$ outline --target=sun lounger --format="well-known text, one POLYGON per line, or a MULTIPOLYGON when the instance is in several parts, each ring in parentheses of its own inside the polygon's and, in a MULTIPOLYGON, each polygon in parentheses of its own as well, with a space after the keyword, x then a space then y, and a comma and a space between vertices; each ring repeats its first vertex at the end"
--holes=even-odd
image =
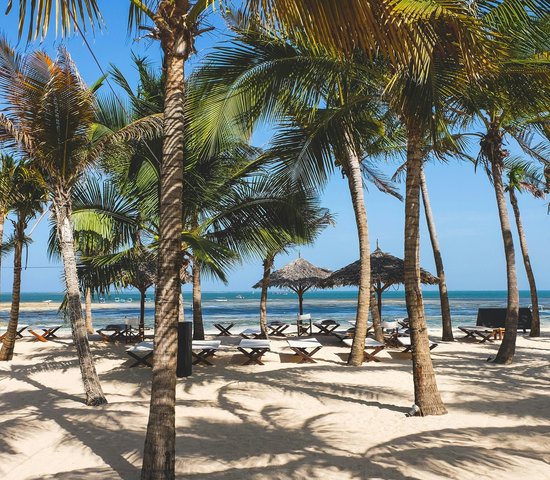
MULTIPOLYGON (((376 355, 385 348, 384 343, 379 342, 369 337, 367 337, 365 341, 364 350, 364 355, 363 362, 368 362, 372 361, 376 362, 380 362, 379 358, 375 358, 375 354, 376 355)), ((351 347, 353 343, 353 339, 348 338, 343 340, 343 343, 348 346, 351 347)))
MULTIPOLYGON (((411 340, 410 336, 397 336, 399 337, 395 337, 396 342, 401 346, 405 349, 401 352, 403 353, 410 352, 412 348, 411 340)), ((430 350, 432 350, 438 346, 438 344, 430 341, 430 350)))
POLYGON ((110 324, 103 328, 95 331, 106 341, 115 341, 124 338, 125 333, 127 328, 126 324, 110 324))
POLYGON ((319 341, 314 338, 308 339, 287 340, 288 347, 293 350, 295 354, 301 357, 299 363, 317 363, 311 357, 321 349, 323 345, 319 341), (308 353, 308 349, 310 350, 308 353))
POLYGON ((28 328, 29 332, 36 337, 35 341, 47 342, 50 338, 58 338, 55 334, 63 325, 52 325, 34 326, 33 324, 32 328, 28 328), (39 330, 42 330, 42 333, 39 333, 39 330))
POLYGON ((192 340, 192 355, 195 359, 193 362, 193 366, 201 363, 207 365, 214 365, 207 358, 214 356, 221 344, 221 340, 192 340))
POLYGON ((142 364, 149 367, 152 367, 152 364, 148 361, 150 357, 152 357, 154 352, 153 347, 153 342, 144 341, 132 346, 126 348, 126 353, 136 361, 129 367, 134 367, 142 364))
POLYGON ((248 365, 252 363, 255 363, 260 365, 264 365, 261 359, 265 353, 267 353, 270 349, 270 340, 250 339, 241 340, 237 349, 242 353, 249 358, 242 365, 248 365))
POLYGON ((239 335, 242 337, 246 339, 254 339, 258 338, 262 336, 262 331, 258 328, 250 328, 243 330, 239 335))
POLYGON ((230 330, 234 327, 235 323, 233 322, 218 322, 220 323, 215 323, 214 326, 220 332, 217 336, 231 336, 230 330))
MULTIPOLYGON (((23 338, 22 332, 29 327, 27 326, 29 325, 18 325, 17 328, 16 332, 15 339, 22 338, 23 338)), ((0 342, 4 339, 7 334, 7 331, 1 334, 0 335, 0 342)))
POLYGON ((471 338, 476 340, 476 337, 479 337, 478 343, 492 342, 493 339, 502 338, 504 328, 496 328, 481 326, 471 326, 459 325, 458 329, 465 333, 466 335, 463 339, 471 338))
POLYGON ((290 326, 290 324, 288 323, 283 322, 279 321, 272 321, 267 324, 267 326, 270 331, 270 335, 277 336, 281 336, 285 337, 287 335, 284 333, 290 326))
POLYGON ((319 333, 324 334, 330 334, 340 326, 340 323, 336 322, 335 320, 329 319, 324 319, 326 320, 321 320, 313 323, 314 326, 319 329, 319 333))
POLYGON ((340 340, 343 341, 352 337, 354 337, 353 336, 355 332, 355 328, 353 327, 346 330, 334 330, 330 333, 335 336, 340 340))

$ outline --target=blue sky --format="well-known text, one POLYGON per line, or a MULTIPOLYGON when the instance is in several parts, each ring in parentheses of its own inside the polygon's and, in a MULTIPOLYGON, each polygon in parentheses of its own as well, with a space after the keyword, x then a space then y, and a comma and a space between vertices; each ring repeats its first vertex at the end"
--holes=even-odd
MULTIPOLYGON (((482 169, 475 173, 472 164, 455 162, 447 164, 429 164, 426 172, 445 265, 449 290, 504 290, 506 286, 505 263, 494 193, 482 169)), ((336 226, 327 228, 312 246, 300 248, 301 256, 316 264, 334 270, 358 259, 358 251, 354 217, 346 182, 337 172, 322 195, 322 203, 331 210, 336 218, 336 226)), ((106 26, 102 31, 87 35, 93 50, 106 70, 111 62, 115 64, 131 79, 135 79, 129 55, 130 51, 147 55, 158 62, 160 46, 148 40, 135 41, 136 34, 128 36, 126 28, 126 2, 101 2, 106 26)), ((404 204, 395 199, 380 193, 372 186, 366 194, 366 202, 372 246, 374 250, 377 239, 383 250, 398 256, 403 256, 404 204)), ((547 249, 550 244, 550 218, 547 214, 546 201, 536 200, 523 194, 519 199, 531 257, 540 290, 550 289, 550 256, 547 249)), ((29 248, 28 269, 23 272, 22 290, 29 292, 55 292, 63 290, 60 264, 50 263, 45 253, 49 227, 48 221, 42 221, 32 235, 34 242, 29 248)), ((56 39, 53 32, 42 44, 19 44, 20 48, 43 48, 53 54, 58 45, 63 44, 67 47, 85 80, 91 83, 101 75, 81 38, 75 36, 67 40, 56 39)), ((230 275, 228 286, 206 279, 203 283, 204 290, 248 290, 261 276, 261 262, 236 267, 230 275)), ((197 45, 198 55, 187 64, 190 69, 218 42, 227 41, 222 24, 213 13, 208 20, 218 28, 200 39, 197 45)), ((421 261, 424 268, 434 272, 433 258, 427 230, 422 219, 421 242, 421 261)), ((17 17, 13 13, 9 16, 0 15, 0 30, 14 45, 17 41, 17 17)), ((8 256, 2 260, 1 291, 11 291, 12 257, 8 256)), ((528 287, 516 238, 516 250, 520 288, 524 289, 528 287)), ((298 250, 276 257, 275 266, 279 267, 298 256, 298 250)), ((394 172, 396 165, 382 165, 381 169, 388 173, 394 172)), ((255 137, 264 141, 268 138, 266 131, 259 131, 255 137)))

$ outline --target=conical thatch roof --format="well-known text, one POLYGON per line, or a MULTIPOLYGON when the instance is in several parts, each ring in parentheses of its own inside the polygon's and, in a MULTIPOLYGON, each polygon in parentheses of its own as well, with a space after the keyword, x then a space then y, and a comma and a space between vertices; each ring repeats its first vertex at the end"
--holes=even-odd
MULTIPOLYGON (((384 252, 378 247, 371 255, 371 280, 374 287, 378 286, 387 288, 392 285, 404 283, 404 260, 384 252)), ((356 261, 336 271, 322 283, 326 287, 345 286, 355 286, 359 284, 360 266, 360 261, 356 261)), ((428 271, 421 269, 421 282, 424 284, 437 284, 439 279, 428 272, 428 271)))
MULTIPOLYGON (((269 280, 269 287, 289 288, 293 290, 300 289, 308 289, 317 287, 321 287, 321 282, 327 278, 332 273, 330 270, 318 267, 314 265, 302 258, 298 258, 278 270, 271 273, 269 280)), ((262 282, 260 279, 252 288, 262 288, 262 282)))

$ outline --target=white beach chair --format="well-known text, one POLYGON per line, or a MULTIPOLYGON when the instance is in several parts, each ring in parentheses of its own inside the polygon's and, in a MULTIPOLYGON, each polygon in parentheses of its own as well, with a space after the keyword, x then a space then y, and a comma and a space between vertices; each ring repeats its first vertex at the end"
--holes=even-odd
POLYGON ((297 316, 297 330, 298 336, 304 335, 308 335, 312 333, 312 321, 311 314, 303 314, 297 316))
POLYGON ((136 362, 129 366, 134 367, 142 364, 149 367, 152 367, 152 364, 147 360, 152 356, 154 352, 153 342, 144 341, 135 345, 126 348, 126 353, 136 361, 136 362))
POLYGON ((301 357, 299 363, 317 363, 311 357, 316 353, 322 348, 322 344, 318 340, 314 338, 309 338, 305 339, 291 339, 286 341, 290 349, 294 351, 296 355, 301 357))
MULTIPOLYGON (((385 348, 384 343, 376 341, 376 340, 369 337, 365 339, 364 351, 364 355, 363 362, 368 362, 372 361, 376 362, 380 362, 380 360, 374 356, 376 355, 385 348)), ((351 347, 353 343, 353 339, 349 338, 343 340, 343 343, 348 346, 351 347)))
POLYGON ((196 365, 200 363, 207 365, 214 365, 207 358, 214 356, 220 347, 222 341, 218 340, 192 340, 192 354, 194 358, 193 365, 196 365))
MULTIPOLYGON (((412 348, 410 336, 397 336, 399 337, 395 337, 396 342, 401 346, 405 349, 401 352, 403 353, 410 352, 412 348)), ((438 346, 438 344, 434 342, 430 341, 430 350, 432 350, 438 346)))
POLYGON ((237 348, 240 352, 244 354, 248 359, 242 365, 248 365, 252 363, 255 363, 260 365, 264 365, 261 359, 266 352, 270 351, 271 342, 269 340, 255 339, 242 339, 239 344, 237 348))
POLYGON ((254 339, 259 337, 263 334, 259 328, 248 328, 244 330, 238 335, 246 339, 254 339))

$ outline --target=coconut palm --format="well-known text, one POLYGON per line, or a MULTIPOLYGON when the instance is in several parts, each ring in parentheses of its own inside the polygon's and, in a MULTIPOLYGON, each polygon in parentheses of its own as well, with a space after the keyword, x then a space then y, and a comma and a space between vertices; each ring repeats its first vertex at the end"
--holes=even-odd
POLYGON ((528 251, 526 235, 524 229, 517 196, 517 193, 527 192, 532 194, 536 198, 544 198, 545 194, 545 187, 544 180, 538 169, 531 164, 523 162, 515 162, 507 167, 507 175, 508 179, 506 188, 514 214, 518 236, 522 254, 523 261, 527 276, 530 290, 532 314, 533 317, 530 332, 530 337, 535 337, 540 336, 540 319, 538 297, 536 283, 528 251))
POLYGON ((23 248, 29 239, 25 236, 25 231, 30 220, 43 209, 46 198, 46 192, 38 174, 24 163, 20 163, 13 169, 12 178, 12 187, 10 195, 10 204, 16 218, 12 221, 14 228, 13 240, 14 248, 14 273, 12 291, 12 300, 7 333, 3 340, 2 347, 0 351, 0 361, 9 361, 13 357, 19 314, 22 261, 23 248))
POLYGON ((62 49, 54 60, 40 50, 20 57, 3 40, 0 44, 0 91, 5 100, 6 106, 0 118, 0 140, 19 154, 29 158, 48 186, 48 191, 52 204, 52 212, 56 223, 63 263, 69 314, 83 381, 87 405, 98 405, 106 403, 95 368, 82 315, 71 218, 72 208, 71 191, 85 169, 93 163, 95 158, 90 151, 90 130, 94 119, 93 92, 83 84, 74 64, 67 52, 62 49))
POLYGON ((548 10, 538 1, 530 8, 522 2, 512 0, 505 5, 509 10, 496 8, 481 17, 487 27, 497 31, 502 40, 502 47, 507 54, 496 63, 498 70, 489 72, 480 69, 481 81, 468 83, 459 101, 461 105, 458 109, 468 123, 474 120, 483 126, 483 131, 477 134, 480 139, 479 164, 483 166, 494 188, 497 204, 506 261, 507 283, 507 297, 506 334, 493 362, 501 364, 511 363, 515 352, 519 311, 519 295, 513 237, 507 206, 503 176, 509 153, 504 146, 507 141, 516 141, 526 154, 539 161, 540 156, 533 142, 533 133, 538 130, 533 120, 548 110, 550 87, 550 71, 547 60, 548 50, 548 26, 542 22, 548 15, 548 10))
POLYGON ((12 186, 13 186, 12 179, 16 164, 13 156, 2 154, 0 156, 0 266, 1 264, 4 232, 5 220, 11 208, 10 205, 12 186))

